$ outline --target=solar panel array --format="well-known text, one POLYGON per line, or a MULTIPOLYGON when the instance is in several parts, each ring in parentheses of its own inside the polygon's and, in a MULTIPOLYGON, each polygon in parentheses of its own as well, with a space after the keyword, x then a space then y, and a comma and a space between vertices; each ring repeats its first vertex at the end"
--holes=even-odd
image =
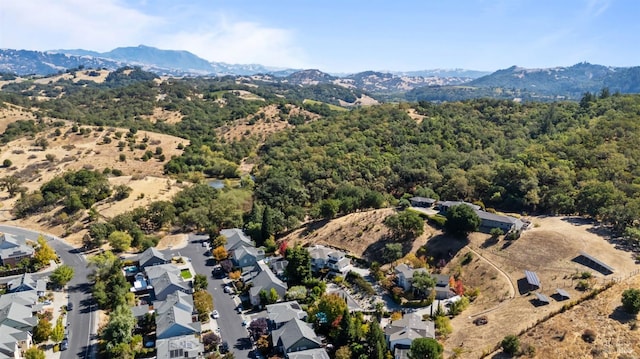
POLYGON ((525 270, 525 274, 528 284, 532 286, 536 286, 536 287, 540 288, 541 286, 539 279, 535 272, 525 270))

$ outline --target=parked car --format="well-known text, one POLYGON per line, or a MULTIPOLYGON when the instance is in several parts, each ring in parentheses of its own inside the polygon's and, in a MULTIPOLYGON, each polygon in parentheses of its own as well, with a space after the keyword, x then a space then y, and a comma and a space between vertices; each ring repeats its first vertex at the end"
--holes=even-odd
POLYGON ((60 350, 63 351, 68 349, 68 339, 66 338, 64 338, 60 344, 59 347, 60 350))
POLYGON ((235 292, 234 288, 228 285, 224 287, 224 292, 230 294, 234 294, 235 292))
POLYGON ((213 319, 218 319, 219 317, 219 312, 217 310, 213 310, 211 315, 213 319))
POLYGON ((73 304, 72 302, 68 302, 67 307, 66 305, 66 310, 69 311, 71 311, 73 308, 73 304))
POLYGON ((237 306, 236 308, 236 312, 239 314, 243 313, 242 312, 242 308, 241 306, 237 306))
POLYGON ((219 352, 223 354, 227 353, 229 350, 228 342, 224 341, 220 344, 219 348, 219 352))

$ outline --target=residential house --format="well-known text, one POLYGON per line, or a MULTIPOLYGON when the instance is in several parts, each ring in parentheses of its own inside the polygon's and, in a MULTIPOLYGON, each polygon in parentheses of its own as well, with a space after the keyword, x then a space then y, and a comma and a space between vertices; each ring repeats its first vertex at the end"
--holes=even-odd
POLYGON ((411 289, 413 276, 415 272, 421 272, 428 273, 425 268, 417 268, 415 269, 404 263, 395 266, 396 281, 398 285, 403 288, 404 291, 407 291, 411 289))
POLYGON ((286 277, 286 270, 288 263, 288 262, 284 257, 280 256, 275 256, 273 257, 269 257, 267 263, 267 260, 265 260, 274 274, 276 274, 277 277, 282 279, 286 277))
POLYGON ((237 228, 230 229, 224 229, 220 231, 220 234, 226 237, 226 243, 224 247, 227 252, 230 253, 240 247, 254 247, 254 243, 250 238, 246 236, 242 230, 237 228))
POLYGON ((156 333, 157 339, 163 339, 187 335, 201 334, 201 326, 200 322, 195 320, 193 313, 193 301, 191 296, 178 291, 167 296, 167 300, 154 302, 154 306, 156 313, 156 333))
POLYGON ((490 230, 494 228, 499 228, 505 233, 512 231, 516 231, 522 229, 524 223, 519 219, 509 216, 492 213, 479 210, 475 211, 481 221, 480 227, 485 229, 490 230))
POLYGON ((35 291, 38 296, 41 297, 45 295, 46 289, 46 280, 42 279, 34 280, 30 273, 25 273, 18 278, 12 280, 8 282, 7 287, 7 292, 12 293, 28 291, 35 291))
POLYGON ((190 294, 192 293, 192 286, 190 281, 185 281, 181 276, 179 268, 172 264, 166 264, 162 265, 158 265, 145 268, 148 280, 148 284, 153 288, 156 300, 165 300, 169 294, 179 291, 190 294))
POLYGON ((156 340, 156 359, 172 359, 176 358, 189 359, 194 359, 201 358, 205 348, 198 338, 193 335, 185 335, 181 336, 156 340))
POLYGON ((22 331, 6 325, 0 325, 0 359, 8 358, 23 358, 22 353, 32 346, 32 336, 30 331, 22 331))
POLYGON ((265 258, 265 253, 263 249, 252 247, 254 246, 240 246, 234 250, 231 255, 232 261, 235 265, 241 268, 251 266, 255 266, 257 262, 265 258))
POLYGON ((166 264, 170 262, 165 256, 165 255, 154 247, 150 247, 141 253, 137 257, 139 268, 143 268, 151 266, 166 264))
POLYGON ((310 349, 318 349, 322 347, 322 343, 312 328, 310 324, 296 318, 294 318, 285 324, 280 328, 272 331, 272 343, 274 348, 279 352, 287 354, 294 352, 298 352, 310 349))
POLYGON ((396 356, 395 349, 404 349, 409 347, 414 339, 419 338, 435 338, 435 329, 434 322, 430 321, 423 321, 421 315, 417 313, 409 313, 404 315, 401 319, 390 322, 384 329, 386 339, 390 350, 397 359, 400 355, 396 356))
POLYGON ((358 303, 349 293, 342 288, 332 283, 327 284, 326 293, 329 294, 335 294, 339 296, 344 299, 347 305, 349 312, 363 311, 362 307, 358 303))
POLYGON ((328 354, 324 348, 319 348, 315 349, 312 349, 290 353, 286 354, 288 359, 328 359, 330 358, 328 354))
POLYGON ((343 272, 350 264, 350 260, 344 252, 320 245, 316 245, 306 248, 310 255, 312 268, 315 272, 326 268, 336 272, 343 272))
POLYGON ((9 266, 16 266, 23 258, 31 258, 36 253, 33 247, 29 245, 24 237, 16 236, 5 233, 0 233, 0 261, 2 265, 9 266))
POLYGON ((303 310, 297 301, 288 301, 290 302, 285 302, 268 305, 267 304, 266 309, 270 327, 273 330, 281 328, 286 323, 294 319, 306 320, 307 316, 307 312, 303 310))
POLYGON ((436 295, 435 299, 440 300, 448 299, 456 295, 450 287, 450 280, 451 276, 447 275, 437 274, 430 275, 435 279, 435 283, 434 290, 436 295))
POLYGON ((268 293, 274 288, 278 294, 279 298, 284 298, 287 290, 288 286, 273 273, 266 263, 262 260, 257 262, 258 268, 258 273, 249 281, 252 285, 249 291, 250 300, 252 305, 256 306, 260 305, 260 291, 263 290, 268 293))
POLYGON ((145 316, 150 313, 151 313, 155 312, 149 308, 151 307, 147 304, 142 304, 144 305, 141 305, 130 307, 133 316, 138 321, 145 317, 145 316))
POLYGON ((449 208, 460 205, 466 205, 470 207, 474 210, 479 210, 482 208, 479 206, 471 203, 460 201, 438 201, 436 205, 436 206, 442 213, 446 213, 449 209, 449 208))
POLYGON ((31 331, 38 321, 37 317, 33 315, 33 309, 24 305, 12 302, 0 307, 0 325, 5 325, 21 331, 31 331))
POLYGON ((431 208, 436 202, 436 200, 431 198, 421 197, 411 197, 413 198, 409 198, 409 203, 410 201, 411 206, 416 207, 431 208))
POLYGON ((37 312, 42 308, 43 304, 37 301, 39 297, 35 290, 28 291, 24 291, 4 294, 0 296, 0 308, 11 303, 16 303, 31 308, 33 312, 37 312))

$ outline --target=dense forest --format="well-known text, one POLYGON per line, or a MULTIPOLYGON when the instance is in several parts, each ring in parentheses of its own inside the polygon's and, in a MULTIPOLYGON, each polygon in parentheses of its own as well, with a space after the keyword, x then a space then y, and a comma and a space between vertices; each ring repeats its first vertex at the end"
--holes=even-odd
POLYGON ((19 121, 11 124, 0 137, 5 143, 21 134, 33 134, 47 127, 44 116, 67 120, 83 125, 112 126, 155 131, 187 138, 192 142, 181 157, 174 158, 165 165, 165 172, 170 175, 198 172, 222 178, 239 177, 238 164, 251 155, 256 163, 252 174, 255 180, 253 209, 244 218, 245 225, 254 238, 260 241, 297 226, 308 218, 331 217, 363 209, 394 205, 408 196, 416 194, 444 199, 482 202, 486 207, 515 212, 588 215, 603 220, 630 236, 640 236, 637 219, 640 215, 640 187, 637 180, 640 155, 640 96, 612 94, 605 88, 599 93, 585 93, 579 102, 515 102, 510 100, 478 99, 437 104, 429 102, 386 104, 337 112, 324 105, 304 105, 304 99, 334 103, 337 98, 352 102, 357 94, 326 85, 302 86, 262 83, 250 86, 232 77, 159 80, 138 68, 113 72, 103 84, 62 80, 53 84, 15 83, 4 86, 0 95, 2 101, 37 109, 38 121, 19 121), (225 142, 216 135, 216 128, 232 125, 235 120, 253 116, 266 105, 277 105, 280 121, 287 121, 295 126, 272 135, 263 143, 250 135, 235 142, 225 142), (182 120, 174 124, 149 121, 142 116, 152 114, 155 108, 180 112, 182 120), (315 122, 295 119, 286 110, 291 104, 322 114, 315 122), (57 96, 46 101, 33 98, 48 91, 57 96), (243 98, 238 91, 248 91, 260 100, 243 98))

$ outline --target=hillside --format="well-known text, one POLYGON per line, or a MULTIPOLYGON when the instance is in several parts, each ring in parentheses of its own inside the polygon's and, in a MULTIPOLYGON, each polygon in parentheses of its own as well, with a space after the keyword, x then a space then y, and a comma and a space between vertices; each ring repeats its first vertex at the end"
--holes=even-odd
POLYGON ((608 88, 610 92, 631 93, 638 93, 640 89, 640 67, 618 68, 586 63, 580 63, 573 66, 537 69, 528 69, 515 66, 495 72, 466 83, 464 87, 448 86, 416 89, 407 93, 406 99, 412 101, 451 101, 482 97, 492 97, 509 99, 518 98, 522 100, 547 101, 567 99, 576 100, 580 99, 585 92, 592 92, 597 93, 604 88, 608 88))

